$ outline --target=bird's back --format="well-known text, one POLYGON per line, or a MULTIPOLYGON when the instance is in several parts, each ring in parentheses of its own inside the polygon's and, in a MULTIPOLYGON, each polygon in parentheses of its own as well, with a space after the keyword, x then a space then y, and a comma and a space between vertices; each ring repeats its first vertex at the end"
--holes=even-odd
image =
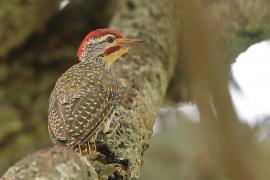
POLYGON ((68 69, 58 80, 51 94, 49 105, 49 130, 53 143, 78 144, 85 143, 99 128, 103 122, 111 116, 119 100, 119 88, 118 84, 114 79, 108 69, 98 64, 86 62, 81 62, 68 69))

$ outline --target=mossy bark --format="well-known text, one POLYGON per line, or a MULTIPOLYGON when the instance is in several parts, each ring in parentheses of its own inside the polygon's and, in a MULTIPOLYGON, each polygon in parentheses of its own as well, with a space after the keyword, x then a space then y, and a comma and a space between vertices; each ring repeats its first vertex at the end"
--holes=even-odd
MULTIPOLYGON (((20 159, 27 154, 50 145, 47 129, 47 116, 49 95, 53 85, 57 79, 68 67, 77 62, 76 53, 76 49, 84 35, 96 27, 106 27, 111 18, 116 6, 115 0, 77 0, 71 2, 61 11, 57 11, 53 17, 48 20, 42 31, 37 34, 35 30, 21 45, 15 48, 10 46, 8 55, 4 57, 0 57, 0 124, 4 124, 0 129, 0 147, 2 156, 0 156, 0 175, 12 164, 20 159), (100 12, 105 12, 99 16, 100 12), (16 147, 20 147, 19 152, 16 147)), ((33 14, 28 12, 24 16, 33 16, 33 14)), ((1 29, 0 31, 6 31, 9 29, 1 29)), ((21 16, 17 17, 20 21, 21 16)), ((39 18, 39 16, 35 16, 34 18, 39 18)), ((16 12, 11 13, 16 15, 16 12)))
MULTIPOLYGON (((98 151, 105 155, 82 157, 72 152, 68 152, 62 149, 55 148, 45 149, 27 157, 10 168, 3 177, 5 179, 31 179, 37 177, 52 177, 56 179, 66 178, 75 179, 95 179, 122 178, 126 179, 139 178, 140 169, 143 161, 142 156, 149 145, 152 133, 152 128, 157 111, 159 107, 162 103, 168 87, 169 83, 174 75, 176 64, 179 57, 178 50, 181 50, 181 39, 186 35, 182 33, 181 25, 184 29, 188 23, 193 24, 190 18, 182 17, 182 8, 180 1, 174 0, 169 2, 162 0, 154 0, 150 1, 138 0, 129 0, 122 3, 110 26, 127 36, 138 37, 145 39, 145 43, 138 47, 133 49, 129 54, 114 64, 112 68, 115 74, 120 80, 123 87, 123 96, 122 103, 115 113, 114 121, 118 121, 120 125, 116 132, 111 138, 107 138, 100 133, 97 139, 98 151)), ((225 27, 217 25, 219 21, 223 21, 226 16, 220 15, 217 21, 215 14, 222 13, 224 7, 224 11, 230 15, 230 10, 234 10, 234 6, 229 5, 232 1, 219 1, 203 0, 200 2, 206 6, 205 12, 209 12, 210 27, 213 29, 219 28, 227 33, 231 37, 238 33, 237 29, 233 25, 238 23, 239 18, 234 18, 230 19, 231 23, 225 27), (220 3, 223 4, 221 10, 213 12, 220 3)), ((230 45, 235 39, 226 37, 226 43, 219 46, 225 48, 224 52, 228 51, 231 52, 230 45)), ((262 23, 256 28, 261 28, 267 35, 267 28, 263 25, 268 16, 265 10, 265 16, 262 20, 262 23)), ((240 43, 236 51, 240 52, 246 47, 247 43, 240 43)), ((239 1, 239 7, 243 7, 247 1, 239 1)), ((185 77, 186 70, 182 70, 180 75, 185 77)), ((267 1, 261 0, 261 3, 267 5, 267 1)), ((190 94, 188 87, 185 94, 190 94)), ((186 100, 192 100, 189 96, 186 100)), ((181 60, 179 64, 181 68, 181 60)))
MULTIPOLYGON (((121 82, 123 87, 123 96, 122 103, 113 119, 121 124, 112 138, 107 138, 100 134, 97 140, 98 150, 106 155, 105 162, 98 162, 100 170, 95 169, 96 173, 100 177, 104 177, 108 178, 112 171, 110 167, 114 167, 121 163, 112 177, 124 178, 128 179, 133 178, 138 178, 142 162, 142 155, 149 145, 150 140, 152 133, 152 128, 157 111, 165 95, 167 86, 172 76, 177 58, 177 24, 173 18, 177 11, 173 5, 168 5, 162 0, 156 0, 150 3, 143 0, 138 1, 133 1, 123 2, 120 6, 119 10, 112 22, 111 26, 126 36, 137 37, 144 39, 145 43, 136 48, 132 49, 129 54, 114 64, 112 68, 115 74, 121 82)), ((13 178, 22 178, 43 177, 45 174, 50 177, 60 178, 64 176, 64 172, 53 171, 53 167, 49 166, 43 161, 41 157, 47 158, 55 164, 62 164, 62 170, 65 171, 71 168, 66 163, 64 158, 60 158, 64 152, 58 149, 48 149, 36 153, 17 163, 14 167, 9 169, 3 177, 4 179, 13 178), (24 166, 28 166, 27 170, 24 166)), ((67 173, 70 177, 87 179, 89 173, 67 173)), ((67 159, 80 162, 82 158, 74 153, 70 153, 67 159)), ((89 158, 83 158, 90 164, 97 162, 89 161, 89 158)), ((95 179, 95 172, 92 179, 95 179)))

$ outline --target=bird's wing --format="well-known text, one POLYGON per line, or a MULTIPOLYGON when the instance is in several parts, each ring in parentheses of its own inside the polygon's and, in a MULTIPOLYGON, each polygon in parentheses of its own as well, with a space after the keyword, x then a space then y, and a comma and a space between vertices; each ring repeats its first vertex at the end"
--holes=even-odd
POLYGON ((101 82, 102 84, 102 88, 103 86, 106 94, 106 96, 107 100, 116 105, 120 100, 120 87, 119 82, 115 79, 110 71, 109 71, 105 73, 104 72, 103 77, 101 82))
POLYGON ((103 71, 103 69, 99 69, 94 66, 87 66, 81 63, 80 65, 74 66, 64 73, 66 75, 59 78, 56 85, 54 95, 55 98, 51 98, 52 100, 50 110, 49 119, 51 126, 51 128, 56 137, 61 140, 68 140, 75 139, 77 144, 91 137, 98 129, 102 122, 108 118, 112 113, 115 106, 115 97, 118 97, 118 87, 112 77, 103 71), (102 75, 106 74, 106 76, 102 75))
POLYGON ((111 116, 112 115, 115 108, 115 105, 109 102, 108 104, 103 107, 103 108, 88 126, 88 127, 83 133, 77 140, 79 144, 83 144, 90 140, 100 127, 100 126, 108 120, 111 116))
POLYGON ((91 138, 95 136, 95 134, 102 124, 106 123, 108 119, 110 119, 120 99, 120 90, 119 83, 113 76, 110 71, 106 71, 102 76, 98 90, 99 91, 93 94, 99 94, 102 96, 95 100, 98 104, 97 110, 95 115, 91 116, 91 120, 87 122, 87 127, 77 139, 78 144, 83 144, 87 141, 91 140, 91 138))
POLYGON ((49 128, 53 133, 56 138, 60 140, 67 140, 67 139, 69 136, 66 130, 66 125, 65 120, 69 115, 69 107, 67 103, 61 103, 55 98, 54 97, 56 96, 51 95, 49 106, 49 113, 48 118, 49 124, 49 128))
MULTIPOLYGON (((87 85, 88 89, 86 94, 78 98, 75 98, 70 101, 70 111, 72 115, 67 124, 67 130, 71 136, 76 138, 77 143, 81 143, 82 140, 91 136, 95 132, 96 132, 106 116, 107 116, 112 112, 113 104, 108 101, 105 96, 105 92, 103 87, 99 84, 95 84, 92 88, 91 85, 87 85)), ((86 88, 81 88, 84 89, 86 88)))
POLYGON ((58 79, 50 97, 48 116, 48 120, 50 129, 52 134, 59 140, 65 141, 69 139, 71 137, 70 136, 67 130, 68 121, 71 117, 70 106, 71 108, 70 100, 73 95, 73 94, 77 94, 76 92, 76 88, 81 85, 77 82, 81 82, 80 81, 76 81, 79 77, 80 73, 72 73, 74 70, 74 72, 79 71, 79 65, 74 65, 74 66, 70 68, 58 79))

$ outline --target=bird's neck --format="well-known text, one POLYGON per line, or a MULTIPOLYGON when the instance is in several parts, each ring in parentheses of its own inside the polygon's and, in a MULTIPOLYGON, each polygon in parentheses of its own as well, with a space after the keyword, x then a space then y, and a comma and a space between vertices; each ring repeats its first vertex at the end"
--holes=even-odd
POLYGON ((102 67, 107 68, 105 69, 109 69, 109 65, 107 65, 106 61, 104 57, 105 56, 98 55, 100 56, 91 55, 86 57, 85 57, 81 59, 81 62, 88 64, 89 63, 102 67))

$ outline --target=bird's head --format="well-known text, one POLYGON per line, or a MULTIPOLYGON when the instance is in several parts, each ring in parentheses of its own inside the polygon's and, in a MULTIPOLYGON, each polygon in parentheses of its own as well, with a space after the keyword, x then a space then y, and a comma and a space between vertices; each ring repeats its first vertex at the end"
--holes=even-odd
POLYGON ((94 61, 101 60, 108 66, 109 66, 113 63, 120 57, 124 54, 127 53, 130 48, 134 46, 140 42, 142 42, 142 40, 134 38, 127 38, 122 36, 122 35, 115 31, 111 29, 96 29, 88 34, 84 39, 81 44, 77 52, 77 57, 78 57, 80 61, 94 61))

